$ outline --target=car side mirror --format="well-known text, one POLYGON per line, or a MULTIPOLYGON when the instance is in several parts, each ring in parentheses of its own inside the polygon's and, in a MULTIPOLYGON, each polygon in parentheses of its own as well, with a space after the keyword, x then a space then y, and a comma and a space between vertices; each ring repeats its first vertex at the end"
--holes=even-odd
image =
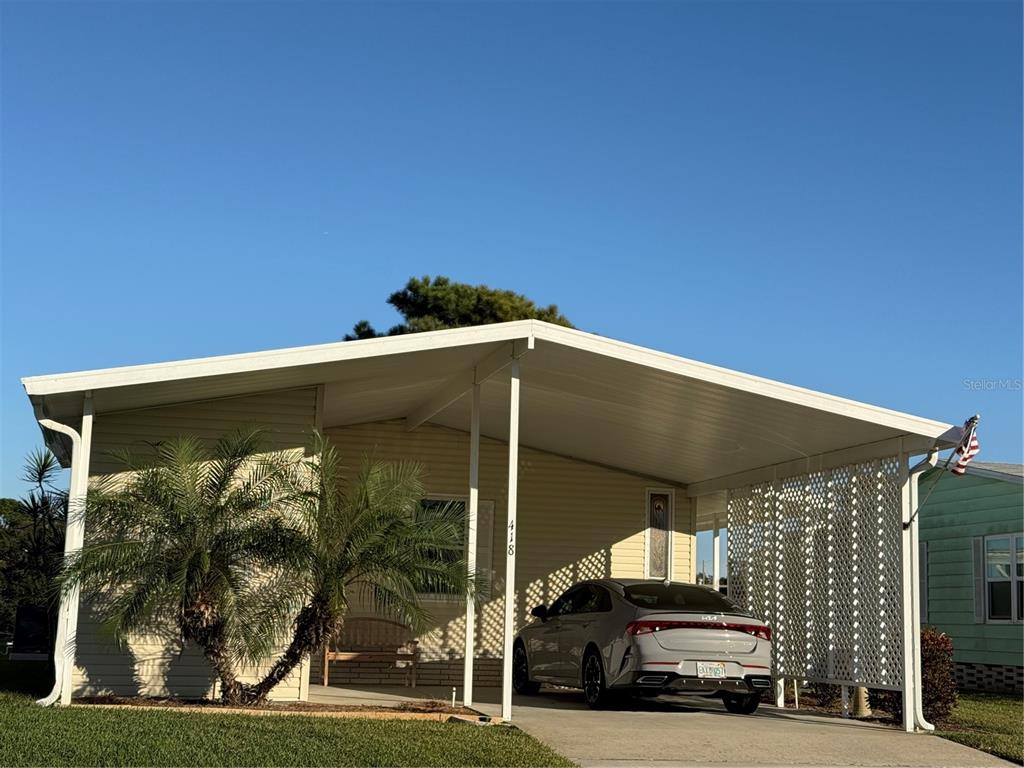
POLYGON ((538 618, 542 621, 546 621, 548 614, 547 607, 544 605, 538 605, 531 610, 531 615, 538 618))

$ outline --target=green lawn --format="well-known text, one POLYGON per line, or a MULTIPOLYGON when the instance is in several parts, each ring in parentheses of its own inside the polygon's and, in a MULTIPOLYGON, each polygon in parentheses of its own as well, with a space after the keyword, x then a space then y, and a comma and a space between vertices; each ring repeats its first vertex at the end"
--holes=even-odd
POLYGON ((247 715, 182 713, 169 711, 77 708, 41 708, 24 696, 0 693, 0 766, 101 766, 569 766, 573 764, 525 734, 510 728, 414 721, 324 718, 299 715, 247 715))
POLYGON ((958 704, 949 720, 936 725, 938 735, 1011 761, 1024 765, 1024 701, 1019 697, 972 693, 960 694, 958 704))

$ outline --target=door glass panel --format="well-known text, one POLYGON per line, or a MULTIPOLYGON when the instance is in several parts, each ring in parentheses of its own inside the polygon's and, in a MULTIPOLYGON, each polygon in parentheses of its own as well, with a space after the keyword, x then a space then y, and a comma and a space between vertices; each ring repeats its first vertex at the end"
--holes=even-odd
POLYGON ((649 571, 648 578, 663 579, 667 578, 668 563, 669 521, 669 495, 662 493, 652 493, 649 497, 648 521, 649 525, 649 551, 648 555, 649 571))
POLYGON ((1010 579, 1010 538, 987 540, 985 544, 986 552, 986 574, 988 579, 1010 579))
POLYGON ((1015 549, 1016 561, 1016 574, 1018 578, 1024 578, 1024 536, 1017 536, 1016 539, 1015 549))
POLYGON ((997 620, 1008 620, 1012 618, 1011 613, 1011 583, 1008 581, 996 581, 988 583, 989 597, 989 618, 997 620))

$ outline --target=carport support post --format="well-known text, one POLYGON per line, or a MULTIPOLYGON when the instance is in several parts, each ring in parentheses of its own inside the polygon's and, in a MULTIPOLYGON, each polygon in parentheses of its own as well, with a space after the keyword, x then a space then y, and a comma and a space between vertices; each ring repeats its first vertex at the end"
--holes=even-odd
POLYGON ((721 523, 717 510, 713 516, 713 547, 712 570, 712 584, 713 588, 716 592, 720 591, 721 562, 720 553, 720 527, 721 523))
MULTIPOLYGON (((467 539, 466 554, 467 572, 470 579, 475 578, 478 529, 480 421, 480 384, 474 384, 472 388, 472 398, 470 442, 469 486, 467 519, 467 539)), ((464 669, 463 700, 464 706, 471 707, 473 703, 473 682, 475 646, 475 585, 471 585, 466 598, 465 648, 464 669)))
POLYGON ((915 711, 917 691, 915 684, 915 625, 913 619, 914 606, 913 601, 913 582, 916 577, 912 561, 912 528, 910 524, 911 506, 911 481, 909 473, 909 456, 901 447, 899 457, 901 492, 901 519, 903 526, 901 541, 902 614, 902 666, 903 724, 905 732, 913 732, 915 727, 915 711))
MULTIPOLYGON (((84 400, 81 428, 81 446, 77 464, 71 471, 77 475, 77 481, 72 477, 72 484, 75 488, 74 495, 69 495, 68 520, 65 536, 73 554, 80 551, 84 542, 85 508, 88 484, 94 412, 91 392, 87 393, 84 400)), ((70 706, 72 694, 71 682, 77 647, 77 632, 80 590, 77 586, 70 590, 61 603, 65 623, 64 648, 55 648, 55 653, 64 653, 64 661, 61 671, 62 676, 60 694, 61 706, 70 706)))
POLYGON ((511 365, 509 417, 507 511, 505 584, 502 702, 501 715, 503 720, 508 721, 512 720, 512 661, 515 624, 515 605, 516 525, 517 502, 519 423, 520 364, 517 358, 511 365))

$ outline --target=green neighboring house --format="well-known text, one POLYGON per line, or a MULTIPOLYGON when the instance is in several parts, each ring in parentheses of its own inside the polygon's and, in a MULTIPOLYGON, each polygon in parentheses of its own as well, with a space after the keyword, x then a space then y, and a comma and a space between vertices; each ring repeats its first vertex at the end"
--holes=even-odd
POLYGON ((922 622, 936 627, 953 639, 958 684, 965 690, 1020 691, 1024 688, 1024 496, 1024 465, 972 462, 964 476, 957 476, 938 468, 923 475, 920 486, 923 497, 938 477, 936 485, 922 508, 920 523, 922 595, 922 622))

